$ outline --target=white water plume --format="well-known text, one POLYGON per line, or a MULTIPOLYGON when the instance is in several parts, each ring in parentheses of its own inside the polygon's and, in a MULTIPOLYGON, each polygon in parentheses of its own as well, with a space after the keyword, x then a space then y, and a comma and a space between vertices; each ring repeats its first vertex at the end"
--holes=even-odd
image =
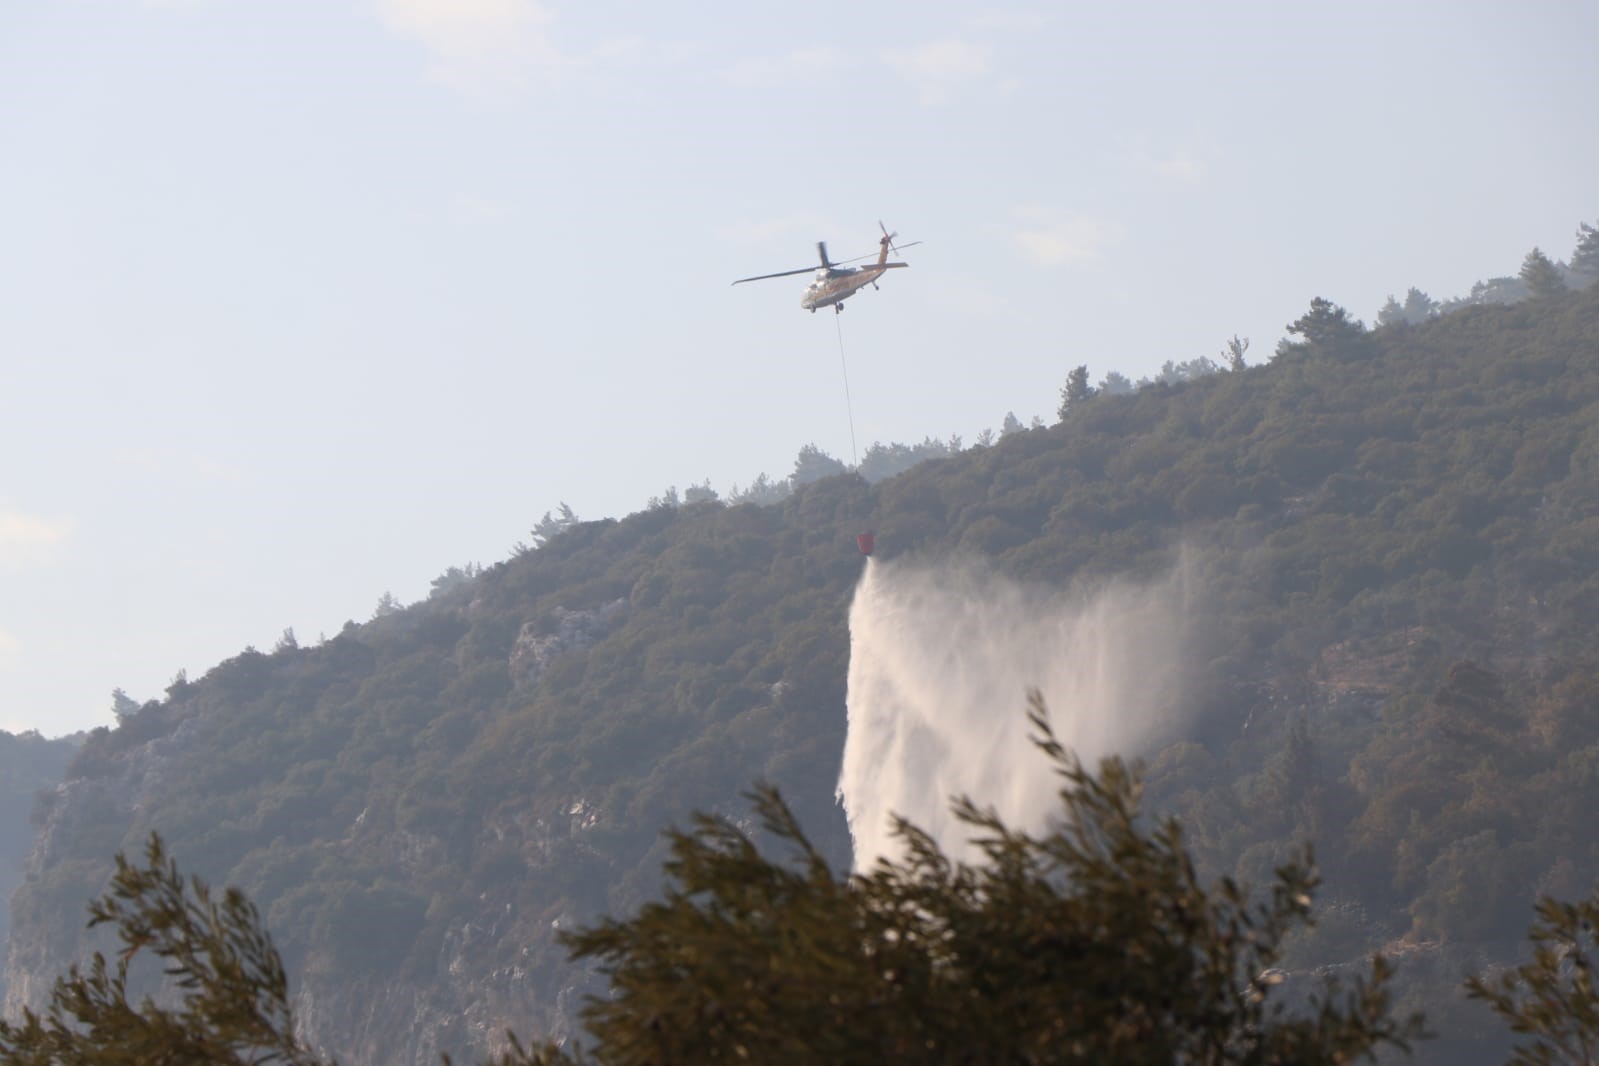
POLYGON ((1041 691, 1057 738, 1089 764, 1107 754, 1137 755, 1171 723, 1160 720, 1172 701, 1182 641, 1186 566, 1156 584, 1112 583, 1091 591, 1038 591, 982 569, 979 565, 897 561, 868 563, 851 605, 847 736, 838 793, 847 813, 858 871, 867 871, 879 857, 899 857, 901 849, 892 835, 892 815, 899 814, 930 834, 948 855, 972 860, 968 829, 951 814, 951 799, 962 794, 995 809, 1010 827, 1037 830, 1057 807, 1060 781, 1049 761, 1033 746, 1025 714, 1027 690, 1041 691))

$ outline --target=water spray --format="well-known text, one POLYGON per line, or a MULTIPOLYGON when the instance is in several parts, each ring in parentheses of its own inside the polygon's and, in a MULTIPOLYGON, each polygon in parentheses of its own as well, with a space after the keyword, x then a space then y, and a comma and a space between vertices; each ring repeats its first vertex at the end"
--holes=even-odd
POLYGON ((849 617, 848 728, 838 792, 850 826, 858 872, 866 870, 881 856, 899 856, 900 848, 891 834, 891 817, 897 813, 927 831, 950 856, 975 859, 966 828, 950 812, 951 799, 962 794, 997 812, 1012 828, 1037 830, 1058 805, 1054 767, 1032 744, 1025 712, 1028 689, 1041 690, 1058 738, 1087 762, 1111 753, 1138 754, 1169 724, 1160 717, 1171 704, 1183 615, 1180 580, 1144 585, 1115 583, 1080 592, 1043 591, 1018 584, 975 563, 927 563, 900 559, 868 563, 857 587, 849 617))

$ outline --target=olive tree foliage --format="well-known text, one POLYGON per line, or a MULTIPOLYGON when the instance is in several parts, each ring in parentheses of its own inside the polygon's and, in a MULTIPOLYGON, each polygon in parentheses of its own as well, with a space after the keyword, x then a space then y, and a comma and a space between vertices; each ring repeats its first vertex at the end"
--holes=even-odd
POLYGON ((965 798, 954 805, 984 857, 973 865, 950 860, 927 834, 901 819, 895 828, 906 855, 849 878, 835 875, 773 789, 752 793, 761 829, 792 851, 786 862, 768 860, 748 833, 726 819, 701 815, 689 831, 672 832, 666 896, 627 920, 608 920, 565 937, 575 957, 593 959, 611 979, 610 997, 590 1000, 583 1012, 597 1062, 620 1064, 697 1062, 1342 1063, 1369 1058, 1383 1045, 1405 1049, 1420 1033, 1420 1019, 1398 1021, 1391 1015, 1387 963, 1374 958, 1369 975, 1344 986, 1328 982, 1295 997, 1300 1009, 1287 1007, 1276 962, 1286 934, 1309 923, 1315 878, 1307 856, 1283 866, 1259 903, 1231 880, 1202 885, 1174 821, 1147 828, 1139 813, 1137 776, 1116 758, 1090 772, 1053 737, 1036 694, 1030 714, 1038 745, 1060 774, 1060 818, 1041 835, 1018 831, 965 798))
POLYGON ((229 888, 218 900, 198 877, 185 881, 154 834, 146 845, 144 866, 135 866, 119 854, 108 891, 90 905, 90 925, 115 924, 122 947, 114 964, 96 952, 86 971, 75 965, 53 987, 48 1007, 40 1015, 28 1009, 17 1022, 0 1021, 0 1062, 19 1064, 171 1064, 175 1065, 283 1063, 287 1066, 319 1066, 324 1062, 296 1039, 284 968, 252 905, 238 890, 229 888), (146 996, 136 1007, 128 998, 129 965, 146 952, 156 958, 181 1000, 174 1006, 163 1006, 146 996))
POLYGON ((1519 1066, 1552 1066, 1557 1063, 1591 1065, 1599 1062, 1599 997, 1594 974, 1595 927, 1599 924, 1599 893, 1575 905, 1544 897, 1537 905, 1535 922, 1528 936, 1534 945, 1532 961, 1492 976, 1474 976, 1466 982, 1467 995, 1485 1002, 1508 1022, 1513 1032, 1531 1038, 1517 1047, 1511 1061, 1519 1066))
MULTIPOLYGON (((336 1066, 336 1060, 319 1056, 297 1037, 285 970, 255 907, 237 888, 227 888, 219 899, 200 877, 184 878, 158 835, 151 833, 140 867, 119 854, 107 892, 90 904, 90 926, 114 924, 121 946, 114 964, 97 951, 86 970, 75 965, 55 983, 43 1014, 26 1009, 18 1022, 0 1021, 0 1062, 9 1066, 170 1066, 336 1066), (130 968, 147 955, 154 955, 167 982, 163 1003, 147 995, 136 1004, 129 998, 130 968)), ((552 1066, 573 1061, 553 1045, 527 1047, 508 1034, 508 1049, 488 1062, 489 1066, 552 1066)))

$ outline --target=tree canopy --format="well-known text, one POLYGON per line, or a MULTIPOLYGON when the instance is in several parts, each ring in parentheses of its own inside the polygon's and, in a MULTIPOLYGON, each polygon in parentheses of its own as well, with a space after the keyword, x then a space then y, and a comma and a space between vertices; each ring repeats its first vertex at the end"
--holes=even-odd
POLYGON ((1175 822, 1146 826, 1138 811, 1138 778, 1116 758, 1091 772, 1055 741, 1036 693, 1030 718, 1062 782, 1057 820, 1037 836, 1006 825, 992 812, 960 798, 954 808, 983 855, 975 865, 953 861, 917 826, 897 821, 904 859, 883 859, 865 874, 840 879, 811 844, 774 791, 753 795, 762 828, 794 853, 786 864, 766 859, 749 835, 725 819, 701 817, 692 831, 672 833, 666 898, 624 921, 610 920, 566 938, 578 957, 598 958, 613 990, 584 1010, 599 1061, 626 1065, 669 1062, 878 1063, 887 1061, 1061 1063, 1347 1063, 1389 1045, 1406 1050, 1421 1022, 1391 1016, 1385 962, 1374 958, 1370 974, 1341 989, 1335 982, 1301 993, 1298 1012, 1286 1006, 1278 962, 1286 935, 1308 922, 1315 879, 1307 854, 1283 865, 1259 903, 1230 878, 1202 886, 1175 822))
POLYGON ((1599 228, 1585 223, 1579 223, 1578 239, 1569 264, 1572 271, 1590 283, 1599 279, 1599 228))
POLYGON ((1065 420, 1068 414, 1094 395, 1095 390, 1091 384, 1087 364, 1077 366, 1068 373, 1067 381, 1062 389, 1058 415, 1061 420, 1065 420))
POLYGON ((1524 259, 1519 276, 1526 285, 1530 294, 1536 299, 1546 298, 1566 291, 1567 285, 1558 268, 1541 250, 1535 247, 1524 259))
POLYGON ((1533 947, 1532 958, 1523 964, 1486 975, 1475 975, 1467 981, 1468 994, 1489 1004, 1523 1040, 1511 1061, 1518 1066, 1553 1066, 1558 1063, 1590 1065, 1599 1059, 1599 995, 1594 974, 1595 929, 1599 926, 1599 891, 1589 898, 1573 904, 1544 896, 1536 906, 1536 920, 1529 934, 1533 947))
MULTIPOLYGON (((752 793, 762 830, 793 853, 785 862, 767 859, 751 835, 726 819, 700 815, 691 831, 672 831, 666 897, 624 920, 608 919, 563 936, 576 957, 597 959, 612 987, 583 1010, 595 1061, 615 1065, 725 1062, 877 1064, 885 1061, 1063 1063, 1349 1063, 1386 1046, 1407 1050, 1422 1022, 1392 1016, 1386 963, 1374 957, 1368 977, 1303 990, 1289 1007, 1279 962, 1285 936, 1309 922, 1315 877, 1307 854, 1283 865, 1259 902, 1228 878, 1202 885, 1175 821, 1147 825, 1139 812, 1137 776, 1114 757, 1091 773, 1055 739, 1036 693, 1029 716, 1061 782, 1057 819, 1035 836, 962 798, 954 806, 983 853, 977 864, 951 861, 927 834, 901 819, 896 826, 906 857, 882 860, 865 875, 836 875, 773 788, 752 793)), ((191 1063, 321 1065, 295 1035, 284 970, 254 907, 234 888, 217 903, 202 881, 185 881, 154 835, 141 868, 119 856, 110 890, 91 906, 92 924, 114 923, 124 947, 114 968, 101 956, 57 981, 47 1014, 0 1026, 0 1061, 20 1063, 191 1063), (176 1006, 129 1003, 128 965, 147 949, 163 960, 180 996, 176 1006)), ((527 1051, 515 1039, 502 1064, 574 1062, 581 1059, 549 1045, 527 1051)))
POLYGON ((1289 334, 1300 338, 1297 342, 1286 338, 1279 343, 1274 357, 1279 358, 1300 355, 1313 355, 1339 357, 1363 356, 1372 353, 1363 323, 1353 319, 1345 309, 1322 297, 1315 297, 1308 311, 1285 328, 1289 334))
POLYGON ((255 908, 238 889, 228 889, 219 901, 199 878, 184 880, 158 836, 151 835, 142 868, 119 854, 110 887, 90 908, 90 926, 113 924, 123 946, 114 965, 97 951, 86 972, 75 965, 54 983, 48 1008, 42 1015, 27 1009, 17 1024, 0 1020, 0 1062, 22 1066, 132 1066, 156 1062, 181 1066, 242 1066, 274 1062, 290 1066, 321 1066, 322 1061, 296 1039, 284 968, 255 908), (130 966, 144 954, 153 954, 182 994, 177 1007, 161 1006, 149 995, 139 1002, 129 996, 130 966))

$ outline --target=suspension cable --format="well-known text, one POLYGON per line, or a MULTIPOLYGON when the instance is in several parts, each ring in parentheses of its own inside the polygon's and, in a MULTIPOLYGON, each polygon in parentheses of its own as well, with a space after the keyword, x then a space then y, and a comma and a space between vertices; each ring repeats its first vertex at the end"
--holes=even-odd
POLYGON ((848 378, 847 364, 842 336, 841 316, 835 312, 835 322, 837 326, 838 341, 846 402, 846 407, 850 430, 854 467, 859 468, 859 461, 848 378))

